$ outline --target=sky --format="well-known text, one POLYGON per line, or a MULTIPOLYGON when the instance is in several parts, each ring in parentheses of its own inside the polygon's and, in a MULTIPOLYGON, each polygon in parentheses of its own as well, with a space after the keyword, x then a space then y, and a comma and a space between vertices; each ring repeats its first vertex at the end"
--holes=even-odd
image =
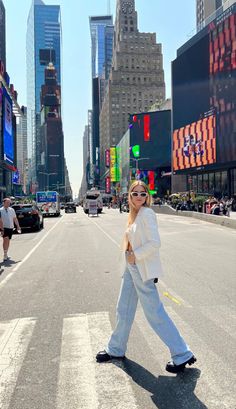
MULTIPOLYGON (((89 27, 89 16, 102 15, 107 14, 108 0, 43 0, 46 5, 61 5, 62 31, 62 88, 63 110, 63 120, 65 155, 69 172, 69 177, 75 198, 78 194, 83 174, 83 138, 84 128, 87 123, 87 113, 91 106, 91 43, 89 27)), ((171 63, 176 57, 176 50, 182 45, 194 34, 196 25, 195 8, 196 0, 136 0, 135 4, 138 15, 138 27, 141 32, 155 32, 157 36, 157 42, 162 44, 166 87, 166 98, 171 97, 171 63)), ((18 101, 20 105, 27 105, 26 70, 26 40, 27 20, 32 0, 3 0, 6 11, 6 27, 7 71, 15 88, 18 92, 18 101)), ((110 0, 112 13, 115 21, 115 14, 116 0, 110 0)))

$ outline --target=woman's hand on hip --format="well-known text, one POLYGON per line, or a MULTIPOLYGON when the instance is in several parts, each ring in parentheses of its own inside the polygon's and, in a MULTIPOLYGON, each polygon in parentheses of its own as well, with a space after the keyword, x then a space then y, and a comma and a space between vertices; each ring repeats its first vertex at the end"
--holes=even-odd
POLYGON ((135 256, 133 251, 130 251, 126 252, 126 258, 128 263, 131 264, 135 264, 135 256))

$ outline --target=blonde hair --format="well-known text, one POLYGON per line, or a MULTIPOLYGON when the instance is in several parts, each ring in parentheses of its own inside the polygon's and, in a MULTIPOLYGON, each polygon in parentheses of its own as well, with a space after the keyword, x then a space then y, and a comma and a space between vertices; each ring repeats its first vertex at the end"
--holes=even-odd
POLYGON ((152 200, 148 187, 143 181, 137 180, 132 183, 129 189, 128 195, 129 211, 128 222, 128 226, 132 224, 133 224, 138 212, 135 207, 132 201, 132 198, 131 193, 137 185, 138 186, 142 186, 148 195, 143 206, 146 207, 150 207, 151 205, 151 200, 152 200))

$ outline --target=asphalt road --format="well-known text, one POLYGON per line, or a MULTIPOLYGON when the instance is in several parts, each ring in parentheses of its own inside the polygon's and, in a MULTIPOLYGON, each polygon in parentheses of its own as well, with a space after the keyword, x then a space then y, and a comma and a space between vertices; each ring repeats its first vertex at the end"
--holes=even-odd
POLYGON ((125 227, 127 216, 114 209, 105 209, 103 214, 98 217, 87 217, 80 207, 77 214, 63 214, 62 218, 45 218, 45 229, 38 233, 28 233, 13 236, 10 251, 10 261, 1 264, 0 275, 0 409, 7 409, 164 409, 236 409, 235 384, 236 317, 235 313, 236 237, 235 230, 196 220, 175 216, 157 215, 162 243, 161 254, 165 275, 158 285, 159 292, 167 310, 198 359, 197 364, 178 376, 165 372, 165 365, 169 358, 168 350, 150 329, 139 306, 130 337, 126 360, 122 363, 118 362, 99 365, 94 360, 97 351, 103 349, 115 323, 115 309, 121 280, 119 247, 125 227))

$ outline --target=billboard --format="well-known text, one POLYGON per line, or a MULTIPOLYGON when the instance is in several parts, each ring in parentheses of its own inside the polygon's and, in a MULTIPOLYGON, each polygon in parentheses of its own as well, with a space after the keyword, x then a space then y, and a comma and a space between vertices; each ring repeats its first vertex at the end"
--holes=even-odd
POLYGON ((120 180, 120 173, 118 163, 119 157, 120 159, 119 150, 115 147, 111 147, 110 150, 110 181, 113 182, 119 182, 120 180))
MULTIPOLYGON (((130 135, 130 157, 134 159, 138 158, 138 167, 143 169, 152 170, 158 167, 171 166, 171 113, 170 109, 165 111, 157 111, 153 112, 130 115, 129 121, 130 135), (136 150, 132 149, 138 146, 138 157, 136 154, 136 150)), ((133 161, 133 167, 135 167, 135 160, 133 161)))
POLYGON ((194 37, 178 50, 177 58, 172 63, 173 140, 172 149, 172 156, 173 170, 178 173, 197 170, 199 168, 207 170, 236 165, 236 53, 235 49, 236 39, 236 5, 234 5, 194 37))
POLYGON ((20 174, 18 170, 16 170, 16 171, 12 173, 12 183, 18 185, 20 184, 20 174))
POLYGON ((173 136, 173 170, 176 171, 183 170, 195 167, 201 167, 204 165, 209 165, 216 162, 216 115, 211 115, 207 117, 192 123, 174 131, 173 136))
POLYGON ((14 166, 14 131, 13 122, 12 105, 12 101, 5 88, 3 86, 3 113, 2 118, 3 140, 3 157, 4 161, 7 165, 14 166))
POLYGON ((131 181, 137 180, 141 180, 147 185, 149 190, 151 191, 155 191, 158 190, 158 173, 152 170, 141 170, 135 171, 134 169, 130 171, 130 177, 131 181))

